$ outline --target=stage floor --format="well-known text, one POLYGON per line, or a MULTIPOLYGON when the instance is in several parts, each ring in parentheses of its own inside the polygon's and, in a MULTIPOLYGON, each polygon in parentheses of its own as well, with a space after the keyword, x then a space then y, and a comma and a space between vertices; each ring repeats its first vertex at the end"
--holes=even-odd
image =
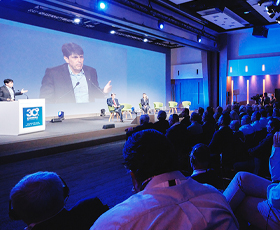
POLYGON ((0 164, 8 163, 31 158, 32 157, 36 157, 53 154, 60 152, 106 143, 113 141, 125 139, 125 128, 132 126, 137 126, 130 123, 135 119, 135 115, 131 118, 124 119, 123 123, 115 118, 114 120, 109 122, 109 116, 102 117, 98 116, 87 117, 71 119, 66 119, 61 122, 51 123, 50 121, 46 121, 46 129, 45 131, 21 135, 18 136, 14 135, 0 135, 0 164), (107 129, 103 129, 103 126, 108 124, 115 124, 115 128, 107 129))

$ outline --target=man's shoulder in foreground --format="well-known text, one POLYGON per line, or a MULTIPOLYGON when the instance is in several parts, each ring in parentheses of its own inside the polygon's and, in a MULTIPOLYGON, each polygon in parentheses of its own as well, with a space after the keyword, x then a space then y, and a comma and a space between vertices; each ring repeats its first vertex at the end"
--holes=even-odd
POLYGON ((238 229, 238 224, 232 212, 223 195, 213 187, 203 185, 190 178, 186 179, 180 172, 170 172, 154 177, 153 179, 144 190, 132 196, 102 215, 95 223, 91 229, 145 229, 204 229, 209 228, 218 229, 238 229), (176 185, 168 187, 168 182, 171 178, 176 179, 176 185))

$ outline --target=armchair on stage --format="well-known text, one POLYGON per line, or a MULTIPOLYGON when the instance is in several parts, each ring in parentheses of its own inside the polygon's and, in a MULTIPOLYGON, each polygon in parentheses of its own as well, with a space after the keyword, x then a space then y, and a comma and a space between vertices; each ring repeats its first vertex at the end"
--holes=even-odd
MULTIPOLYGON (((139 103, 140 114, 141 116, 141 113, 145 114, 145 113, 142 109, 142 105, 143 104, 139 103)), ((150 108, 147 113, 149 116, 150 112, 150 108)))
POLYGON ((45 99, 22 99, 12 102, 0 102, 0 121, 1 119, 0 126, 0 135, 17 135, 30 133, 45 130, 45 99))
POLYGON ((157 110, 162 110, 163 108, 163 103, 161 102, 155 102, 153 103, 154 105, 154 114, 155 114, 157 110))
POLYGON ((108 106, 108 109, 110 113, 109 121, 110 123, 111 118, 113 120, 115 113, 118 120, 119 117, 119 114, 115 112, 115 108, 112 106, 108 106))
POLYGON ((169 106, 169 114, 172 110, 172 113, 176 112, 177 114, 177 107, 178 103, 174 101, 170 101, 168 102, 169 106))
POLYGON ((132 109, 132 105, 124 103, 120 104, 124 106, 125 107, 121 110, 123 114, 125 111, 126 115, 126 120, 127 118, 127 113, 129 113, 132 119, 132 113, 131 115, 132 109))
POLYGON ((184 108, 188 108, 188 110, 191 105, 191 101, 183 101, 182 104, 183 109, 184 108))

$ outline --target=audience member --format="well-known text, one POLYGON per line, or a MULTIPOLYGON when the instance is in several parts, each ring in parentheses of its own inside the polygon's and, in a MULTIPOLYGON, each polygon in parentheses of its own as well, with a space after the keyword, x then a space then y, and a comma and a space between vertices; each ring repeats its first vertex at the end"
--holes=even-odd
POLYGON ((18 220, 22 220, 29 226, 25 229, 39 230, 43 230, 80 229, 78 230, 88 229, 101 214, 108 210, 108 206, 102 204, 98 198, 88 198, 78 202, 70 211, 66 210, 64 206, 69 194, 69 189, 63 180, 54 172, 38 172, 26 176, 18 182, 10 192, 10 207, 9 214, 12 219, 18 220))
POLYGON ((185 125, 179 122, 179 118, 177 114, 171 114, 169 118, 169 122, 170 128, 166 130, 166 136, 170 141, 173 145, 179 158, 179 168, 180 170, 189 171, 188 162, 189 162, 188 157, 188 153, 190 152, 191 148, 191 141, 190 134, 185 125))
POLYGON ((231 120, 229 114, 225 113, 220 117, 219 121, 220 129, 215 132, 211 141, 209 145, 211 152, 217 156, 217 162, 219 165, 220 159, 220 154, 222 154, 222 164, 227 168, 232 168, 234 161, 233 131, 230 129, 229 125, 231 120))
POLYGON ((172 147, 167 139, 160 133, 154 130, 145 130, 132 135, 125 144, 123 152, 125 164, 131 175, 134 188, 137 193, 108 211, 99 218, 92 227, 91 230, 98 229, 199 229, 238 229, 238 224, 230 208, 223 195, 211 186, 202 185, 190 178, 186 179, 177 169, 176 164, 176 154, 172 151, 172 147))
POLYGON ((240 225, 240 230, 244 229, 248 229, 248 223, 252 226, 258 229, 271 229, 273 230, 280 229, 280 221, 279 223, 280 215, 280 183, 279 185, 280 177, 280 133, 276 133, 274 136, 274 142, 269 162, 270 162, 269 166, 272 182, 268 180, 250 173, 242 172, 237 173, 223 194, 224 194, 230 205, 237 217, 240 225))
POLYGON ((161 110, 158 113, 157 117, 158 121, 154 123, 153 128, 162 133, 165 134, 167 129, 169 128, 169 123, 166 119, 167 115, 165 111, 161 110))
POLYGON ((246 112, 250 117, 252 115, 253 111, 252 106, 249 104, 247 104, 246 107, 246 112))
POLYGON ((263 98, 262 99, 262 103, 265 107, 265 105, 269 105, 270 103, 270 99, 267 94, 267 92, 265 92, 263 98))
POLYGON ((144 114, 140 116, 140 125, 136 126, 135 128, 129 127, 126 131, 126 136, 127 138, 133 134, 134 133, 145 129, 149 129, 153 128, 153 123, 149 122, 150 120, 149 116, 148 114, 144 114))
POLYGON ((200 107, 198 109, 198 113, 200 116, 201 118, 204 112, 204 108, 200 107))
POLYGON ((190 119, 192 124, 188 127, 188 129, 191 135, 195 135, 202 134, 203 132, 202 126, 201 123, 202 118, 198 113, 194 112, 193 112, 190 119))
POLYGON ((256 147, 249 149, 249 154, 254 157, 256 158, 255 161, 255 174, 262 176, 267 176, 268 174, 268 161, 270 154, 273 142, 273 136, 275 132, 279 131, 280 126, 280 122, 279 120, 275 118, 271 118, 268 123, 267 126, 267 134, 266 138, 261 141, 256 147))
POLYGON ((192 149, 190 156, 190 164, 192 168, 193 172, 191 176, 192 178, 193 179, 200 183, 206 183, 211 185, 217 188, 218 189, 222 189, 224 190, 222 181, 221 180, 218 176, 218 174, 211 168, 210 167, 210 155, 211 153, 209 147, 205 145, 200 143, 200 144, 195 145, 192 149))
POLYGON ((213 135, 215 131, 215 121, 211 115, 210 115, 207 111, 203 113, 202 119, 203 123, 202 127, 203 131, 203 143, 208 145, 212 139, 213 135))
POLYGON ((253 112, 253 113, 251 117, 252 124, 251 125, 253 128, 255 132, 261 131, 262 129, 262 127, 260 123, 261 114, 257 111, 253 112))
POLYGON ((267 117, 267 113, 265 109, 261 109, 260 111, 261 115, 260 121, 261 127, 266 129, 266 126, 268 122, 267 117))
POLYGON ((254 133, 255 132, 253 127, 251 125, 251 119, 249 115, 244 115, 241 120, 241 127, 239 129, 242 133, 243 131, 244 136, 246 136, 254 133))
POLYGON ((180 115, 179 113, 179 117, 183 117, 183 120, 182 118, 181 123, 186 125, 188 127, 190 125, 191 125, 189 113, 189 109, 188 108, 184 108, 182 112, 181 113, 180 115))
POLYGON ((234 110, 233 109, 230 113, 230 116, 231 120, 235 120, 240 121, 239 118, 239 117, 238 113, 234 110))

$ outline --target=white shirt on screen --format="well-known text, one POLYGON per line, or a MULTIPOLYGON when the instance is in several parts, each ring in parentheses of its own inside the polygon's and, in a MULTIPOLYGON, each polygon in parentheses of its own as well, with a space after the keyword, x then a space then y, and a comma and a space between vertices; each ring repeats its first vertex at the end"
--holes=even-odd
POLYGON ((68 64, 68 67, 72 83, 73 89, 74 87, 74 91, 76 102, 77 103, 88 103, 89 101, 88 86, 86 78, 83 70, 78 74, 74 74, 68 64), (78 81, 80 83, 77 85, 78 81))

